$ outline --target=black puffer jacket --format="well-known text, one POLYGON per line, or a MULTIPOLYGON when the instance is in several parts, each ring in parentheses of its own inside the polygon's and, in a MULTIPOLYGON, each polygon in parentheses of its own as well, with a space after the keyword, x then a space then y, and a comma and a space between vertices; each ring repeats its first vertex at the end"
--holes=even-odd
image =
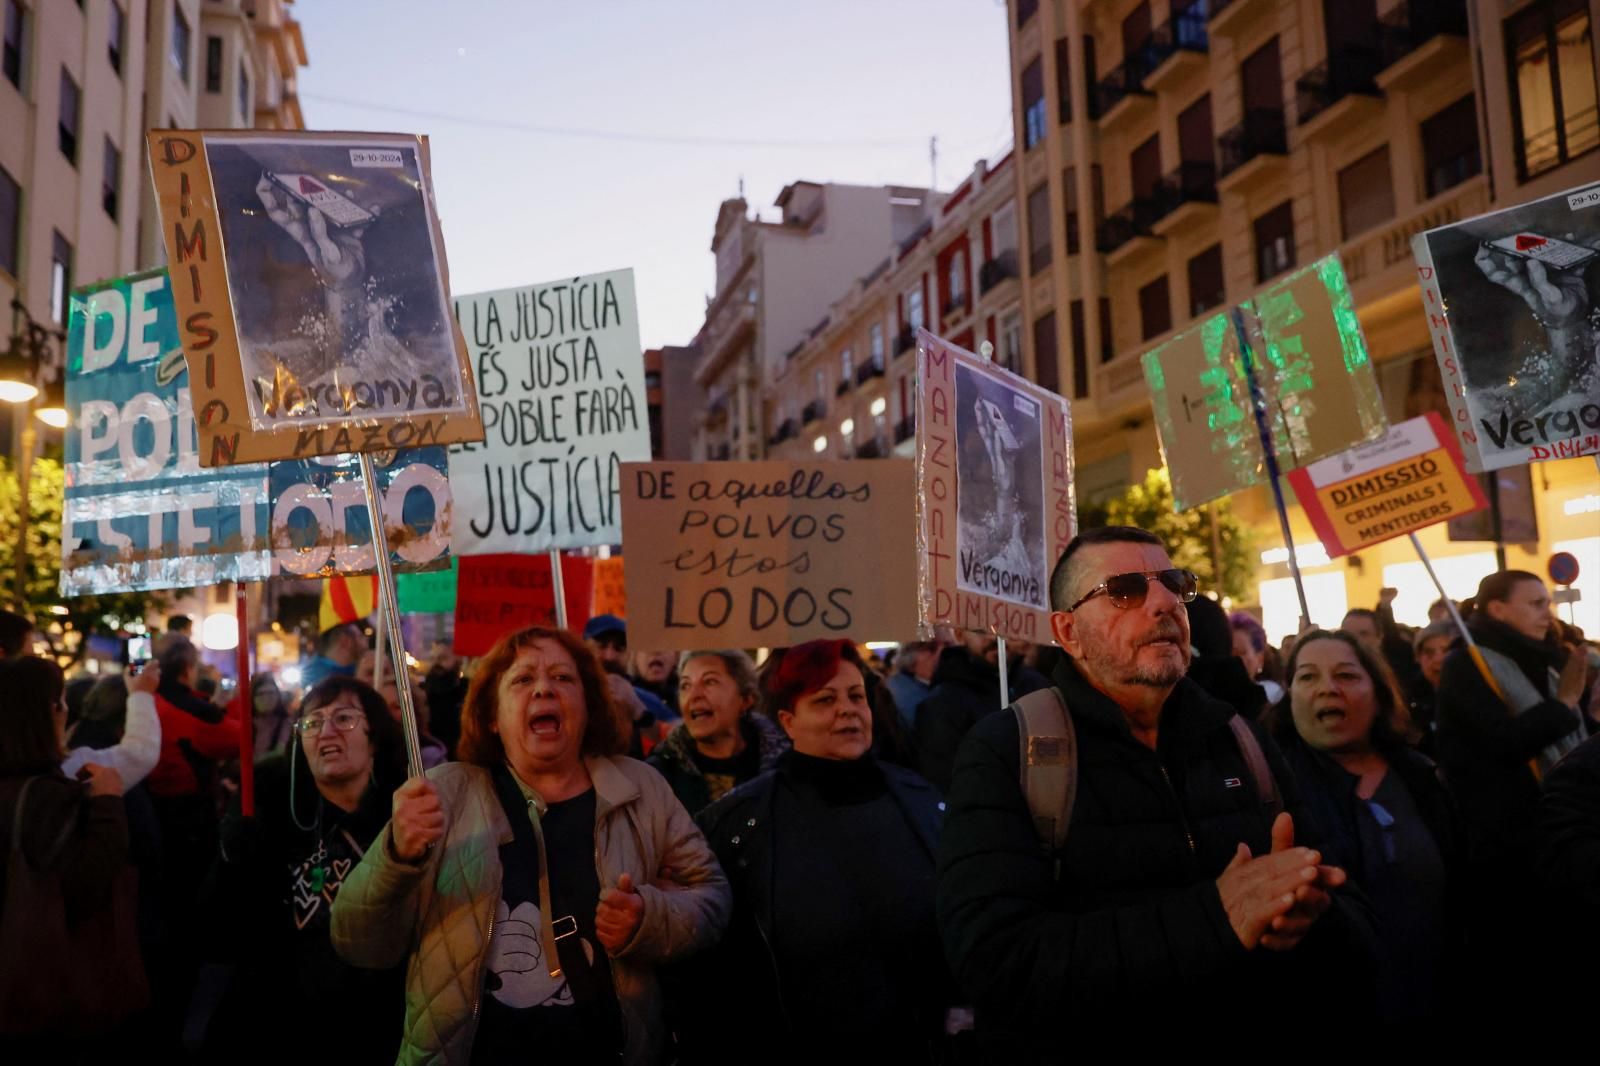
MULTIPOLYGON (((679 800, 691 815, 696 815, 722 795, 712 795, 710 783, 694 759, 694 743, 685 724, 679 723, 644 761, 665 778, 679 800)), ((740 725, 746 744, 757 748, 755 777, 773 768, 781 754, 791 746, 780 728, 764 714, 749 712, 741 718, 740 725)))
MULTIPOLYGON (((958 757, 940 852, 939 918, 957 979, 977 1006, 979 1034, 997 1062, 1057 1062, 1096 1033, 1126 1040, 1156 1024, 1169 1033, 1216 1032, 1231 1019, 1272 1019, 1274 1025, 1358 1021, 1372 1012, 1373 927, 1370 910, 1357 893, 1343 890, 1300 946, 1291 952, 1245 951, 1229 922, 1215 882, 1243 841, 1257 856, 1269 852, 1272 809, 1262 805, 1228 722, 1234 712, 1186 679, 1179 682, 1162 711, 1157 752, 1135 740, 1119 707, 1083 680, 1069 659, 1054 676, 1072 711, 1079 748, 1077 797, 1057 881, 1032 824, 1019 779, 1018 729, 1013 714, 990 716, 972 730, 958 757)), ((1318 839, 1280 755, 1270 741, 1262 741, 1286 808, 1295 819, 1297 843, 1315 846, 1318 839)))
MULTIPOLYGON (((1600 912, 1600 737, 1592 737, 1566 756, 1545 779, 1538 838, 1538 871, 1551 892, 1556 914, 1567 916, 1560 924, 1561 934, 1552 938, 1553 973, 1582 972, 1600 953, 1600 931, 1593 917, 1600 912)), ((1586 982, 1553 981, 1554 989, 1575 1010, 1591 1009, 1592 997, 1586 982)))
MULTIPOLYGON (((948 793, 958 748, 967 732, 981 719, 1001 709, 998 668, 973 655, 962 645, 944 649, 932 680, 933 688, 917 709, 915 732, 920 773, 942 792, 948 793)), ((1013 700, 1047 686, 1048 679, 1022 664, 1021 656, 1011 659, 1008 675, 1009 696, 1013 700)))

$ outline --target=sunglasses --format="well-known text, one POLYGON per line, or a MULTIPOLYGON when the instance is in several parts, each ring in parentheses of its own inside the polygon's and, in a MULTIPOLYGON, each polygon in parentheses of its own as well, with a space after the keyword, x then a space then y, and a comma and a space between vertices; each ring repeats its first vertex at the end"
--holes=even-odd
POLYGON ((1092 588, 1068 609, 1069 614, 1086 602, 1103 593, 1109 597, 1113 606, 1119 609, 1131 609, 1141 607, 1146 600, 1150 580, 1158 581, 1183 603, 1190 603, 1197 597, 1198 579, 1194 573, 1185 569, 1172 568, 1158 571, 1136 572, 1114 575, 1092 588))

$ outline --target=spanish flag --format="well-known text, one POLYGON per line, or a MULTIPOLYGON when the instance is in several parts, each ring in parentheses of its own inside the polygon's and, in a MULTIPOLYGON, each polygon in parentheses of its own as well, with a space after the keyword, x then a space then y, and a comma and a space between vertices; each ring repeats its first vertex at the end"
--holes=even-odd
POLYGON ((319 631, 324 632, 343 623, 358 622, 374 614, 377 609, 378 594, 377 575, 337 576, 324 579, 319 610, 319 631))

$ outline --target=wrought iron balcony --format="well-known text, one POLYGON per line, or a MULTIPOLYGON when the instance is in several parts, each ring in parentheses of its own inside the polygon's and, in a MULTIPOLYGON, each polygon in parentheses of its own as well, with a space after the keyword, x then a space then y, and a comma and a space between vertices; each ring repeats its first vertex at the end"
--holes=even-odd
POLYGON ((1379 49, 1362 45, 1346 45, 1297 80, 1297 122, 1304 125, 1350 95, 1382 96, 1375 80, 1384 65, 1379 49))
POLYGON ((986 294, 1005 280, 1018 276, 1017 256, 1015 250, 1007 250, 984 262, 980 268, 978 278, 980 295, 986 294))
POLYGON ((716 461, 721 461, 728 460, 731 455, 731 444, 724 443, 711 451, 710 458, 716 461))
POLYGON ((843 396, 852 386, 852 382, 850 376, 844 376, 837 384, 835 390, 835 396, 843 396))
POLYGON ((1241 123, 1221 135, 1218 140, 1219 177, 1226 177, 1260 155, 1288 155, 1287 138, 1284 112, 1280 109, 1255 109, 1246 112, 1241 123))
POLYGON ((808 403, 802 412, 802 424, 809 424, 823 418, 826 413, 826 404, 820 399, 808 403))
POLYGON ((1382 69, 1387 69, 1437 36, 1447 35, 1465 38, 1469 36, 1468 19, 1465 0, 1405 0, 1380 17, 1379 35, 1382 69))
POLYGON ((884 375, 885 369, 879 362, 868 360, 857 367, 854 377, 857 384, 865 383, 875 377, 880 377, 884 375))
POLYGON ((898 444, 910 439, 915 433, 915 420, 913 415, 907 415, 896 423, 894 431, 894 442, 898 444))
POLYGON ((1160 217, 1157 198, 1151 197, 1135 199, 1118 211, 1108 216, 1097 228, 1097 250, 1109 254, 1138 237, 1153 237, 1151 226, 1160 217))
POLYGON ((876 438, 859 445, 855 452, 855 458, 862 459, 869 459, 878 458, 884 454, 884 449, 876 438))
POLYGON ((907 324, 900 332, 895 339, 894 352, 896 357, 916 347, 916 337, 915 330, 907 324))
POLYGON ((1181 9, 1175 5, 1170 20, 1154 30, 1147 45, 1153 58, 1151 70, 1179 50, 1206 53, 1209 47, 1207 28, 1208 11, 1205 0, 1193 0, 1181 9))
POLYGON ((797 436, 799 432, 799 425, 795 419, 789 418, 781 422, 772 436, 769 440, 769 445, 775 446, 797 436))
POLYGON ((1187 203, 1217 203, 1216 166, 1210 162, 1190 161, 1182 163, 1165 177, 1155 193, 1152 222, 1165 217, 1187 203))
POLYGON ((1101 115, 1107 114, 1130 95, 1150 95, 1150 91, 1144 85, 1144 79, 1164 56, 1159 56, 1148 38, 1145 43, 1126 56, 1123 62, 1101 79, 1092 89, 1094 103, 1101 115))
POLYGON ((965 293, 950 296, 942 305, 942 315, 946 318, 950 318, 968 311, 968 300, 965 293))

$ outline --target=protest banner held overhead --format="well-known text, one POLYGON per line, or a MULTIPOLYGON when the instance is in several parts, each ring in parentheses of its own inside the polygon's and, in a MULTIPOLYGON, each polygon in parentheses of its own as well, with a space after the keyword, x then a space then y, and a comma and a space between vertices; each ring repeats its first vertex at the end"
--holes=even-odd
POLYGON ((451 476, 461 516, 454 535, 457 554, 528 552, 618 543, 621 539, 619 464, 651 459, 647 403, 632 270, 623 270, 456 298, 455 308, 477 378, 485 436, 482 444, 458 444, 451 448, 451 476))
POLYGON ((1476 479, 1466 473, 1463 458, 1454 436, 1437 413, 1393 425, 1383 437, 1292 472, 1287 477, 1328 555, 1336 558, 1488 506, 1476 479))
MULTIPOLYGON (((458 655, 485 655, 500 637, 513 630, 532 625, 555 627, 558 623, 550 553, 531 555, 484 555, 464 557, 458 560, 453 649, 458 655)), ((578 556, 560 556, 568 629, 579 632, 589 618, 593 560, 578 556)))
POLYGON ((1267 463, 1241 346, 1241 326, 1279 467, 1287 472, 1381 435, 1388 425, 1375 376, 1339 257, 1333 254, 1275 282, 1238 307, 1221 310, 1142 357, 1164 459, 1171 474, 1176 509, 1182 510, 1266 482, 1267 463))
POLYGON ((152 130, 148 147, 181 326, 179 338, 190 361, 202 467, 481 440, 482 429, 464 345, 449 313, 447 264, 434 209, 426 139, 405 135, 246 131, 152 130))
POLYGON ((623 541, 632 546, 624 573, 630 646, 660 650, 724 647, 784 646, 818 638, 903 639, 916 627, 916 568, 914 560, 912 464, 897 460, 630 463, 623 466, 623 541))
MULTIPOLYGON (((189 385, 167 273, 163 270, 117 279, 73 293, 69 318, 65 391, 70 424, 64 438, 66 483, 63 518, 61 590, 63 595, 202 586, 224 580, 260 580, 274 575, 313 576, 368 570, 374 563, 364 501, 352 458, 201 468, 189 385)), ((448 548, 451 506, 444 449, 407 449, 379 467, 384 507, 405 532, 395 547, 395 565, 409 570, 441 565, 448 548)))
POLYGON ((1066 399, 923 330, 918 335, 917 457, 918 619, 925 635, 936 624, 991 631, 1010 638, 1049 642, 1049 574, 1076 530, 1070 412, 1066 399))
POLYGON ((591 616, 611 614, 625 619, 627 614, 624 559, 620 555, 594 560, 593 575, 593 592, 591 604, 591 616))
POLYGON ((1592 283, 1600 257, 1600 184, 1593 184, 1419 234, 1412 241, 1431 336, 1468 470, 1478 472, 1546 460, 1600 454, 1600 312, 1592 283))

